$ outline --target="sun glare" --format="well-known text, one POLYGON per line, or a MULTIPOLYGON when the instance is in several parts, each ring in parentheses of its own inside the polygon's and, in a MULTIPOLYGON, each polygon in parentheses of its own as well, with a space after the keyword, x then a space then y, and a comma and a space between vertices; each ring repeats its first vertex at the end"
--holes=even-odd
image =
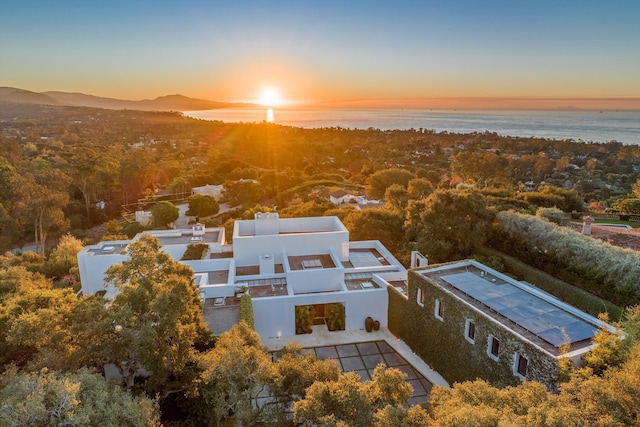
POLYGON ((282 104, 282 100, 280 95, 276 88, 271 87, 267 87, 262 90, 259 101, 260 104, 266 107, 273 107, 278 106, 282 104))

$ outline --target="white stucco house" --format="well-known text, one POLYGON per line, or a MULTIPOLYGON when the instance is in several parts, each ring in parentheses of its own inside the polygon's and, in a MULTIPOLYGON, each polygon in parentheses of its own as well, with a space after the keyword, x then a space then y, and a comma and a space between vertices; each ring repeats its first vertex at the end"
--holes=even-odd
POLYGON ((214 197, 217 201, 221 201, 224 193, 224 185, 215 185, 205 184, 207 185, 192 188, 192 194, 204 195, 214 197))
MULTIPOLYGON (((369 316, 379 320, 381 327, 387 327, 388 296, 387 285, 406 293, 407 271, 379 241, 349 241, 349 232, 337 217, 279 218, 278 213, 258 213, 253 220, 240 220, 235 222, 232 245, 226 244, 224 228, 207 229, 199 224, 188 230, 146 231, 159 239, 163 250, 179 261, 190 242, 205 243, 209 249, 202 260, 182 261, 191 267, 195 274, 195 282, 203 299, 221 305, 246 289, 252 297, 256 330, 263 339, 295 335, 295 310, 296 306, 313 305, 320 317, 325 305, 337 303, 345 306, 345 329, 363 329, 365 320, 369 316)), ((108 267, 128 259, 126 250, 130 241, 109 241, 86 247, 78 254, 78 259, 83 293, 90 295, 105 289, 108 297, 114 297, 116 289, 104 285, 104 273, 108 267)))
POLYGON ((348 203, 354 197, 350 193, 343 189, 342 189, 334 191, 330 195, 330 201, 334 204, 339 205, 344 203, 348 203))

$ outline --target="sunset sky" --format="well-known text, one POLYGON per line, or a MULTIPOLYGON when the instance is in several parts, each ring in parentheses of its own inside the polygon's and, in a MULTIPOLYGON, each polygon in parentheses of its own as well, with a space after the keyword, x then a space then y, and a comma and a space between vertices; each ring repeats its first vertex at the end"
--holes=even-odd
POLYGON ((442 1, 141 1, 26 1, 4 2, 0 9, 0 85, 37 91, 64 90, 125 99, 140 99, 178 93, 192 97, 224 101, 255 101, 267 85, 278 89, 282 98, 291 101, 321 101, 411 98, 492 97, 640 97, 640 1, 634 0, 442 1))

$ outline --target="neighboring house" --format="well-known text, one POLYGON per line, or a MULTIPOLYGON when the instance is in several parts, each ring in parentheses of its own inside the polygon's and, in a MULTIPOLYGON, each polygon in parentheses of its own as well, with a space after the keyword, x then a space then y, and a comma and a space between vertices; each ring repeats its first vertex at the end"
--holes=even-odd
POLYGON ((349 202, 353 196, 348 192, 346 190, 340 189, 330 194, 330 200, 332 203, 337 205, 349 202))
POLYGON ((136 211, 135 214, 135 221, 144 226, 149 226, 152 222, 152 215, 151 211, 136 211))
MULTIPOLYGON (((434 369, 444 376, 450 383, 482 378, 495 385, 516 385, 525 379, 539 381, 553 391, 558 389, 558 360, 562 357, 570 357, 575 365, 579 365, 583 356, 592 346, 592 338, 602 324, 599 320, 528 284, 516 281, 475 261, 470 260, 409 271, 408 297, 404 300, 406 307, 389 307, 395 312, 402 312, 406 315, 402 320, 407 326, 402 333, 407 344, 434 369), (564 355, 562 347, 565 343, 568 347, 564 355)), ((391 304, 403 304, 403 299, 393 298, 391 304)), ((615 331, 612 326, 607 325, 608 330, 615 331)))
MULTIPOLYGON (((279 218, 277 213, 257 213, 254 220, 235 221, 232 245, 225 245, 224 228, 159 231, 146 231, 159 239, 163 249, 178 261, 188 246, 195 239, 210 246, 208 259, 182 262, 194 269, 196 283, 204 300, 213 299, 216 305, 246 290, 252 296, 256 331, 263 338, 296 335, 295 313, 298 306, 313 306, 316 318, 323 319, 326 304, 341 304, 345 309, 345 329, 363 329, 368 315, 378 320, 383 328, 387 325, 388 296, 387 285, 406 290, 407 271, 379 241, 349 242, 349 232, 337 217, 279 218)), ((127 260, 126 249, 129 241, 114 241, 85 247, 78 255, 83 294, 92 294, 105 289, 109 297, 115 296, 115 289, 104 286, 104 273, 109 266, 127 260)))
POLYGON ((204 195, 214 197, 218 201, 222 200, 224 189, 224 185, 212 185, 206 184, 208 185, 197 187, 192 187, 192 194, 204 195))

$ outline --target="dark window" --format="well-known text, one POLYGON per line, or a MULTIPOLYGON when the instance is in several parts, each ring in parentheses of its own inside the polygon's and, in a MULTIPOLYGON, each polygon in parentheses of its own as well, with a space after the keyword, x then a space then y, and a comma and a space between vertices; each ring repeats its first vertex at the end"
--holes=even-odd
POLYGON ((497 357, 499 352, 500 341, 494 337, 492 337, 490 352, 492 355, 497 357))
POLYGON ((469 339, 474 340, 475 338, 475 323, 470 321, 469 321, 468 325, 467 336, 469 339))
POLYGON ((527 371, 528 359, 520 355, 518 355, 517 362, 517 373, 524 377, 526 376, 527 371))
POLYGON ((441 319, 443 318, 443 314, 444 308, 443 310, 443 305, 440 300, 436 300, 436 309, 437 317, 441 319))

